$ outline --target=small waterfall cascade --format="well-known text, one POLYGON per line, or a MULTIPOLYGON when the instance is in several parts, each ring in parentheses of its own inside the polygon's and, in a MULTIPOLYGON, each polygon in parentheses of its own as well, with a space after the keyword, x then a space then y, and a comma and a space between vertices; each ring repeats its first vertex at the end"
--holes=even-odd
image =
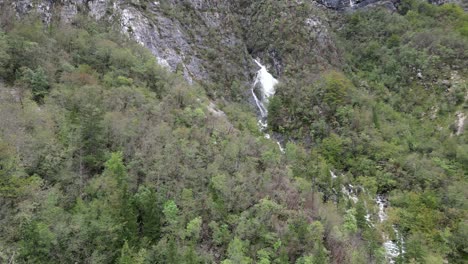
POLYGON ((342 192, 347 198, 355 203, 356 203, 360 200, 359 199, 356 194, 354 190, 354 186, 350 184, 347 185, 349 186, 342 186, 342 192))
POLYGON ((460 111, 456 113, 457 118, 457 122, 456 126, 457 128, 456 135, 458 136, 462 134, 464 130, 464 126, 466 118, 466 115, 462 112, 460 111))
POLYGON ((263 130, 267 125, 266 120, 268 112, 266 105, 268 102, 268 98, 275 94, 275 86, 278 82, 267 70, 265 66, 261 64, 258 60, 254 59, 255 63, 261 68, 257 73, 256 77, 251 90, 254 99, 258 109, 259 109, 261 118, 260 123, 263 130), (260 84, 260 90, 256 94, 255 88, 260 84))
MULTIPOLYGON (((403 249, 404 243, 403 238, 394 225, 393 230, 398 241, 401 247, 401 250, 397 242, 393 241, 389 238, 388 234, 384 233, 382 234, 384 241, 383 245, 385 249, 386 253, 386 257, 390 264, 395 263, 395 259, 403 253, 404 253, 404 247, 403 249)), ((385 209, 388 203, 386 199, 382 195, 378 195, 376 199, 377 204, 379 209, 378 214, 379 222, 381 223, 385 222, 388 218, 387 212, 386 214, 385 209)))
MULTIPOLYGON (((356 203, 360 200, 359 199, 357 195, 357 191, 356 193, 355 188, 352 184, 343 185, 345 184, 341 185, 341 193, 343 194, 345 198, 354 202, 355 203, 356 203)), ((340 176, 334 173, 330 168, 329 172, 332 180, 334 180, 338 178, 340 176)), ((336 191, 334 187, 332 190, 333 190, 335 194, 338 194, 337 189, 336 191)))
MULTIPOLYGON (((268 71, 265 66, 260 63, 257 59, 254 59, 255 62, 261 69, 257 72, 256 77, 252 86, 251 91, 253 97, 256 105, 260 113, 260 117, 258 122, 261 130, 265 130, 268 126, 267 122, 268 112, 267 108, 268 98, 275 94, 275 87, 278 83, 278 80, 273 77, 268 71), (261 89, 256 90, 257 86, 261 89)), ((282 154, 285 151, 280 142, 276 141, 282 154)), ((268 134, 265 134, 265 138, 269 139, 272 137, 268 134)))
MULTIPOLYGON (((382 231, 382 236, 384 241, 383 246, 385 250, 388 263, 393 264, 395 263, 395 261, 400 255, 405 253, 404 246, 404 241, 403 237, 395 226, 392 227, 396 238, 396 241, 390 239, 389 235, 382 231)), ((359 200, 357 193, 357 189, 360 189, 363 193, 367 193, 366 189, 361 186, 356 187, 350 184, 345 185, 341 185, 342 189, 341 190, 342 194, 349 200, 356 204, 359 200)), ((383 223, 388 220, 388 216, 386 212, 386 208, 388 205, 388 200, 382 195, 377 195, 375 202, 378 207, 377 218, 378 216, 378 223, 383 223)), ((366 209, 366 213, 365 217, 367 224, 371 227, 375 227, 375 226, 372 220, 372 215, 368 210, 366 201, 364 201, 366 209)), ((329 170, 330 175, 333 180, 339 177, 331 170, 329 170)))
MULTIPOLYGON (((267 70, 265 66, 261 64, 258 60, 254 60, 257 65, 261 68, 257 73, 257 76, 255 81, 254 86, 258 83, 261 83, 262 87, 262 92, 263 92, 261 100, 259 103, 261 104, 263 109, 265 110, 263 103, 267 102, 267 99, 275 94, 275 85, 279 84, 278 83, 278 79, 277 81, 267 70)), ((265 112, 263 113, 267 114, 266 110, 265 112)))

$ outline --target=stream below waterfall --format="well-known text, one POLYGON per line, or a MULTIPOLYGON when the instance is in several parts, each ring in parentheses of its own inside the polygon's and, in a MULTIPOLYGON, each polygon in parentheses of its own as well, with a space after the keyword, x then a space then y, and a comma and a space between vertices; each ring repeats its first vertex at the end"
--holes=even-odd
MULTIPOLYGON (((385 250, 386 256, 388 263, 393 264, 400 255, 405 253, 404 248, 404 241, 402 236, 399 232, 395 226, 392 226, 395 236, 396 240, 392 240, 389 235, 384 230, 381 234, 383 239, 383 246, 385 250)), ((386 210, 388 206, 388 201, 386 197, 382 195, 376 195, 378 196, 374 199, 375 203, 378 207, 377 217, 378 219, 378 223, 382 224, 388 220, 388 216, 386 210)), ((359 200, 357 190, 359 188, 362 192, 367 193, 364 187, 358 186, 355 188, 353 185, 349 184, 346 186, 342 184, 342 192, 346 197, 349 200, 356 204, 359 200)), ((370 227, 376 227, 372 221, 371 216, 367 207, 367 204, 365 204, 367 212, 365 218, 367 222, 370 227)), ((329 170, 332 180, 339 177, 331 170, 329 170)))
MULTIPOLYGON (((383 246, 384 246, 386 252, 386 256, 388 260, 391 264, 395 263, 395 259, 403 253, 404 253, 404 243, 403 238, 398 231, 395 226, 392 226, 396 238, 396 242, 390 239, 388 234, 382 233, 383 238, 384 242, 383 246), (400 243, 400 246, 397 244, 400 243)), ((388 202, 384 196, 378 195, 375 200, 379 208, 378 214, 379 222, 382 223, 384 222, 389 218, 385 210, 388 205, 388 202)))
MULTIPOLYGON (((259 118, 258 123, 261 131, 265 131, 268 126, 267 117, 268 119, 268 108, 267 110, 268 99, 275 94, 275 87, 279 82, 270 74, 265 66, 261 64, 259 60, 254 59, 255 62, 260 68, 257 73, 251 89, 251 92, 259 112, 259 118)), ((393 230, 395 234, 397 242, 391 240, 389 235, 382 231, 382 237, 384 241, 383 246, 386 253, 386 258, 389 263, 393 264, 398 256, 404 252, 404 242, 402 237, 394 225, 393 230)), ((377 215, 379 224, 383 224, 388 218, 386 211, 388 204, 387 199, 383 195, 378 195, 374 200, 378 207, 378 211, 377 215)), ((355 203, 359 200, 356 189, 353 185, 349 184, 346 186, 342 186, 342 192, 347 198, 355 203)), ((369 211, 365 217, 370 227, 375 226, 371 218, 369 211)), ((281 152, 284 153, 284 149, 279 141, 275 140, 281 152)), ((330 170, 331 177, 334 179, 338 177, 334 172, 330 170)), ((264 133, 265 138, 269 139, 273 138, 268 133, 264 133)), ((363 187, 358 186, 363 192, 367 192, 363 187)), ((350 3, 354 3, 351 0, 350 3)))

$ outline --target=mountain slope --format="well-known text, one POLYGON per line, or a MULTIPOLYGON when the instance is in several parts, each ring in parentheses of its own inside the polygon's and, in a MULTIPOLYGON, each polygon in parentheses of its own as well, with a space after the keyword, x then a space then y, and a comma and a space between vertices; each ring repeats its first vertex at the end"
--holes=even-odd
POLYGON ((466 244, 468 147, 465 130, 467 87, 468 15, 457 5, 437 6, 414 0, 396 2, 378 1, 210 1, 72 1, 4 1, 0 1, 0 230, 0 261, 8 263, 393 263, 464 263, 467 259, 466 244), (253 95, 258 96, 268 111, 266 128, 259 127, 253 95), (270 83, 267 99, 260 77, 267 76, 270 83))

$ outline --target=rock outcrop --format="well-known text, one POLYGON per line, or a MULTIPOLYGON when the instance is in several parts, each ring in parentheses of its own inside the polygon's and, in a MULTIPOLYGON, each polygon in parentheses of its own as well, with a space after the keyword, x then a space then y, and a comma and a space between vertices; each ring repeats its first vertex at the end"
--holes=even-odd
POLYGON ((229 1, 206 1, 202 0, 186 1, 141 1, 135 0, 129 1, 119 0, 115 1, 107 0, 67 0, 59 1, 47 0, 39 1, 25 0, 13 1, 1 0, 0 4, 2 9, 11 8, 21 17, 30 13, 35 13, 39 14, 44 23, 50 23, 52 19, 58 18, 65 23, 70 23, 81 12, 85 12, 90 16, 98 20, 105 20, 110 21, 120 26, 120 30, 151 50, 160 64, 171 69, 172 71, 181 70, 185 78, 191 83, 193 79, 204 80, 210 78, 203 62, 205 61, 200 55, 203 51, 213 45, 197 32, 215 32, 219 41, 224 45, 242 45, 242 41, 229 31, 229 27, 225 27, 226 14, 229 10, 229 1))
MULTIPOLYGON (((227 85, 233 79, 239 79, 247 82, 251 81, 253 74, 257 69, 245 43, 246 31, 250 28, 244 28, 245 22, 250 18, 240 16, 239 9, 252 4, 248 3, 243 6, 235 1, 192 0, 188 1, 174 0, 157 1, 121 0, 64 0, 60 1, 46 0, 39 1, 25 0, 14 1, 0 0, 1 9, 11 8, 21 17, 30 13, 35 13, 39 14, 44 23, 50 23, 54 19, 58 19, 64 23, 71 23, 80 12, 85 13, 97 20, 109 21, 118 26, 120 30, 151 50, 161 65, 166 67, 173 71, 180 71, 189 82, 196 80, 205 81, 213 79, 225 78, 227 85), (220 67, 227 67, 233 76, 213 76, 213 72, 220 67)), ((268 66, 274 66, 277 74, 281 73, 284 66, 281 58, 273 49, 263 54, 273 59, 268 66)), ((313 18, 308 23, 304 23, 304 28, 320 28, 316 38, 323 39, 328 39, 325 35, 326 30, 319 18, 313 18)))
MULTIPOLYGON (((12 9, 20 17, 32 13, 39 14, 44 23, 50 23, 54 20, 59 20, 64 23, 72 23, 79 13, 84 13, 95 19, 110 22, 118 27, 118 29, 149 49, 154 55, 162 66, 181 73, 188 82, 215 80, 228 86, 237 79, 246 84, 252 81, 253 75, 258 69, 252 59, 260 56, 267 67, 273 69, 272 73, 277 77, 282 75, 288 62, 283 48, 272 40, 281 28, 259 18, 266 12, 274 12, 273 16, 284 22, 297 17, 298 6, 308 5, 318 12, 326 13, 321 9, 349 10, 363 7, 377 3, 386 3, 393 8, 394 0, 338 0, 294 1, 241 1, 219 0, 168 0, 154 1, 132 0, 42 0, 38 1, 28 0, 0 0, 0 10, 12 9), (290 8, 283 11, 280 6, 290 8), (264 26, 254 27, 266 22, 264 26), (266 3, 272 7, 265 8, 266 3), (259 28, 265 32, 258 32, 259 28)), ((298 32, 305 32, 304 36, 305 45, 310 47, 309 53, 313 53, 315 57, 307 61, 306 64, 316 64, 323 68, 326 64, 335 65, 340 63, 333 39, 328 32, 328 26, 325 15, 308 14, 302 18, 304 23, 297 23, 298 32)), ((429 0, 438 4, 449 0, 429 0)), ((299 53, 295 57, 304 56, 299 53)), ((286 38, 280 34, 279 38, 286 38)))

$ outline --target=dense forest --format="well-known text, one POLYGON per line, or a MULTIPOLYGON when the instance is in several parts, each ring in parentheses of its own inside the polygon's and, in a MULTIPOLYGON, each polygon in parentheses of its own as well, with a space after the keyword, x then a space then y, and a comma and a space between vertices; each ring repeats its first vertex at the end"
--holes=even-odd
MULTIPOLYGON (((161 66, 151 52, 109 23, 102 23, 84 15, 77 16, 72 23, 44 23, 35 13, 20 18, 0 10, 0 263, 112 263, 129 264, 158 263, 285 263, 308 264, 337 263, 466 263, 468 259, 468 133, 464 132, 463 117, 467 115, 468 83, 468 14, 456 4, 433 5, 420 0, 402 0, 395 10, 378 7, 337 14, 305 5, 290 17, 275 18, 287 4, 283 1, 265 0, 243 10, 255 18, 250 21, 239 21, 238 26, 251 28, 244 34, 249 52, 259 55, 274 52, 287 65, 277 72, 279 83, 268 104, 268 129, 259 129, 256 109, 247 99, 251 87, 243 85, 237 72, 227 79, 228 66, 207 68, 218 75, 210 82, 187 83, 181 70, 171 72, 161 66), (297 30, 296 23, 312 11, 330 18, 330 28, 334 43, 326 53, 313 43, 308 32, 297 30), (387 240, 394 242, 400 253, 393 259, 388 258, 384 245, 387 240), (385 200, 386 220, 381 222, 377 198, 385 200), (279 140, 285 149, 278 148, 277 142, 265 136, 266 131, 279 140)), ((207 61, 221 60, 223 55, 211 54, 207 61)))

